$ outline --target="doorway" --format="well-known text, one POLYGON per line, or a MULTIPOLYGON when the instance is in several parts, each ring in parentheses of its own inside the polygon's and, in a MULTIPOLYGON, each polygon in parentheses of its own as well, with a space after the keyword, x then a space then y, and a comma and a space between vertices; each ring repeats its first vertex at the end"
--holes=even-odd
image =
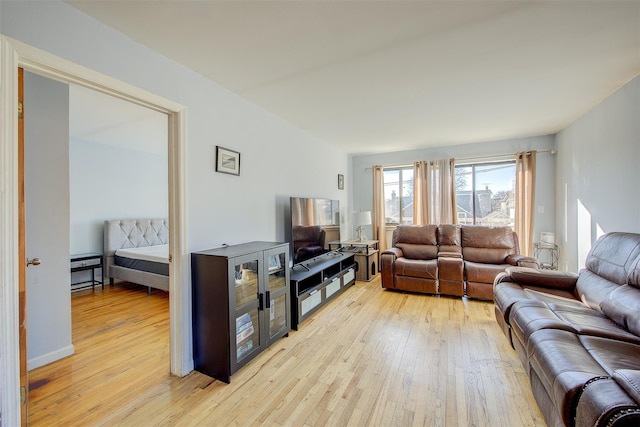
POLYGON ((28 370, 35 369, 77 352, 73 331, 73 318, 70 299, 78 289, 95 288, 95 281, 102 271, 85 270, 73 273, 69 284, 69 260, 82 254, 103 254, 104 220, 132 218, 166 218, 168 209, 168 180, 167 115, 93 90, 52 80, 25 71, 25 152, 26 256, 43 260, 39 265, 27 269, 28 370))
MULTIPOLYGON (((71 84, 77 84, 166 113, 169 118, 168 130, 169 138, 169 175, 170 293, 170 359, 171 373, 182 377, 194 369, 191 351, 190 302, 188 298, 188 270, 182 267, 188 265, 186 203, 185 130, 186 110, 184 106, 57 57, 46 52, 1 36, 0 41, 0 54, 2 69, 0 75, 0 103, 3 107, 2 126, 0 137, 2 175, 0 192, 7 214, 0 219, 0 243, 3 255, 0 259, 0 271, 3 271, 0 304, 4 315, 0 320, 0 329, 9 333, 0 334, 0 344, 6 351, 0 362, 0 378, 4 385, 3 390, 19 390, 18 293, 19 267, 24 261, 18 254, 18 219, 17 199, 18 189, 17 150, 18 126, 17 95, 18 68, 22 66, 26 70, 42 76, 71 84)), ((20 424, 20 397, 18 393, 0 393, 0 411, 3 421, 9 425, 20 424)))

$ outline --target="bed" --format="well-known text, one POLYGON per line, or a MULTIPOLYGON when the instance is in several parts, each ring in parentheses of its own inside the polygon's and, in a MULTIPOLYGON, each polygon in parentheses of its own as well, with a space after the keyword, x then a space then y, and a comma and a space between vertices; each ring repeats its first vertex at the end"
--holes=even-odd
POLYGON ((104 224, 104 239, 105 271, 111 285, 117 279, 146 286, 150 292, 152 288, 169 291, 168 232, 168 221, 164 219, 141 218, 143 219, 128 219, 106 220, 104 224))

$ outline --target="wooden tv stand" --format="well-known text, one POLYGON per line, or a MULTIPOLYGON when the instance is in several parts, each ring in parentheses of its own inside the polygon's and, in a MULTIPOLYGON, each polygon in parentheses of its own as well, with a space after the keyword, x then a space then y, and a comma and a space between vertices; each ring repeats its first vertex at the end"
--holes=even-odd
POLYGON ((292 301, 291 308, 292 320, 291 325, 293 329, 298 330, 298 325, 331 300, 355 283, 356 278, 355 253, 332 251, 293 266, 290 271, 290 290, 292 301))

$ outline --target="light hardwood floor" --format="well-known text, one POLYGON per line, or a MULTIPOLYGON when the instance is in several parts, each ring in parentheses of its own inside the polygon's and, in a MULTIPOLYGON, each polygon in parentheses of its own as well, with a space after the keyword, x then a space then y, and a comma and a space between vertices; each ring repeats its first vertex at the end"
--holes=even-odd
POLYGON ((184 378, 172 377, 169 373, 168 321, 168 295, 157 291, 148 296, 142 287, 119 286, 72 297, 74 355, 30 372, 30 425, 180 426, 269 425, 306 426, 380 426, 401 425, 452 426, 544 426, 544 421, 532 396, 528 380, 517 357, 496 323, 492 303, 464 299, 399 293, 381 290, 379 278, 369 283, 359 282, 270 348, 233 376, 230 386, 194 371, 184 378))

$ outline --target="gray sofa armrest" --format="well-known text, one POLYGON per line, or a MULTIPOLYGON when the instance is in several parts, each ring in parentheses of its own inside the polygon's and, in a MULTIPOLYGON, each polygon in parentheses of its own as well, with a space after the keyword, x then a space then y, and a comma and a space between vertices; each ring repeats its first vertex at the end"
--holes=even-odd
POLYGON ((505 272, 496 278, 496 282, 503 282, 507 281, 514 282, 520 285, 558 289, 573 291, 575 288, 578 276, 576 273, 568 272, 562 272, 547 270, 542 270, 524 267, 508 267, 505 272))

